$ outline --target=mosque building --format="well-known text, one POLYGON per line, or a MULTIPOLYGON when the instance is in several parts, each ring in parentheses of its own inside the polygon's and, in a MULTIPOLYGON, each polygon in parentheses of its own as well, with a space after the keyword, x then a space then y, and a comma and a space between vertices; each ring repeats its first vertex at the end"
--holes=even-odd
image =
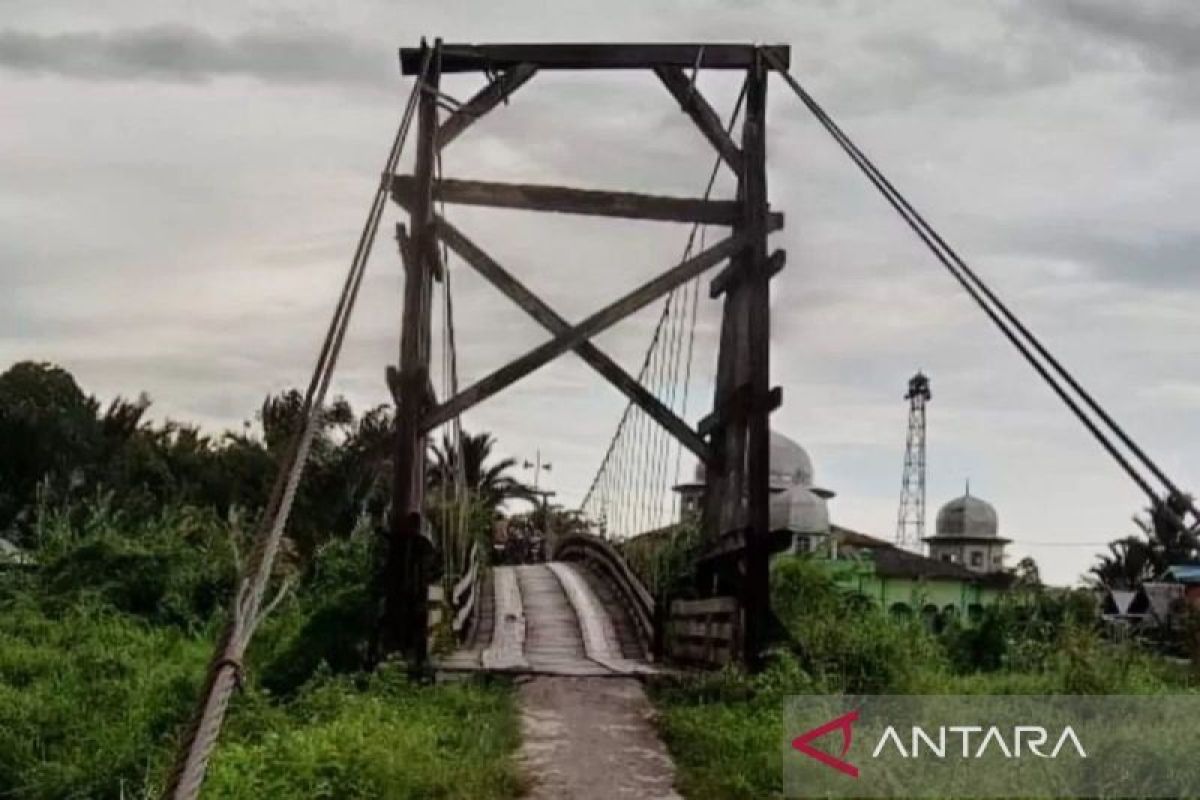
MULTIPOLYGON (((910 552, 890 542, 831 523, 829 503, 836 493, 817 485, 812 459, 802 445, 777 432, 770 433, 771 526, 773 535, 790 537, 790 544, 771 548, 776 552, 809 553, 829 570, 840 585, 872 599, 893 614, 919 614, 930 626, 942 626, 949 618, 974 619, 981 616, 983 607, 999 598, 1013 582, 1010 574, 1005 571, 1005 546, 1012 541, 999 535, 999 518, 994 506, 968 492, 944 505, 937 514, 934 535, 924 538, 930 556, 910 552)), ((705 488, 704 465, 698 465, 693 481, 676 486, 683 518, 700 516, 705 488)))
POLYGON ((931 558, 945 562, 959 564, 976 573, 985 574, 1004 570, 1004 548, 1012 540, 998 536, 998 516, 994 507, 985 501, 971 495, 969 484, 964 495, 949 502, 940 509, 936 517, 935 534, 923 540, 928 544, 931 558))

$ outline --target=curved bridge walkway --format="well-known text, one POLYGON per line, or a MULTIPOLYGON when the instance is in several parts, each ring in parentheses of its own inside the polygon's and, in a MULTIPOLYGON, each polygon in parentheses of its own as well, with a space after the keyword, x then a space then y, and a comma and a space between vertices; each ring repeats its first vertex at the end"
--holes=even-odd
POLYGON ((554 561, 543 564, 493 567, 485 578, 479 595, 476 621, 471 635, 461 649, 434 662, 437 669, 452 671, 480 671, 580 677, 626 676, 653 673, 632 622, 611 587, 595 573, 576 562, 554 561))

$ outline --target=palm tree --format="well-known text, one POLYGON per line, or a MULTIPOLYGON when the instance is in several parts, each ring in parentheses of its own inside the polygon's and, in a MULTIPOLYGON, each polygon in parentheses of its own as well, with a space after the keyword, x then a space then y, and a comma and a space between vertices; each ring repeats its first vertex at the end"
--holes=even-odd
POLYGON ((1134 536, 1128 536, 1109 543, 1109 553, 1098 555, 1099 562, 1089 569, 1088 576, 1095 584, 1110 589, 1133 590, 1146 580, 1152 579, 1159 570, 1152 547, 1147 540, 1134 536))
POLYGON ((441 443, 433 443, 431 450, 432 462, 428 470, 429 484, 432 488, 444 488, 452 485, 459 470, 461 452, 461 472, 464 485, 479 499, 483 506, 493 511, 509 498, 530 496, 529 488, 508 473, 517 465, 513 458, 505 458, 492 463, 488 463, 496 443, 495 437, 487 432, 472 435, 463 431, 460 447, 456 448, 449 435, 443 435, 441 443))
POLYGON ((1136 589, 1144 580, 1151 580, 1173 564, 1200 562, 1200 542, 1195 529, 1189 530, 1178 523, 1186 514, 1187 505, 1183 497, 1175 496, 1166 499, 1133 519, 1143 536, 1127 536, 1109 543, 1109 553, 1098 556, 1099 562, 1089 570, 1088 577, 1094 582, 1109 589, 1136 589))

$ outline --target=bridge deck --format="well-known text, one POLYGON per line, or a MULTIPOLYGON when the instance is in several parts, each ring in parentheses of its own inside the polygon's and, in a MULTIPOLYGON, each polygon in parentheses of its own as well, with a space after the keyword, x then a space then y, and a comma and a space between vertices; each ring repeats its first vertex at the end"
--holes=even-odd
POLYGON ((551 562, 547 564, 495 567, 482 587, 480 620, 475 633, 463 648, 434 662, 438 669, 456 671, 485 671, 572 676, 600 676, 631 675, 654 672, 631 633, 632 624, 611 590, 587 570, 572 562, 551 562))

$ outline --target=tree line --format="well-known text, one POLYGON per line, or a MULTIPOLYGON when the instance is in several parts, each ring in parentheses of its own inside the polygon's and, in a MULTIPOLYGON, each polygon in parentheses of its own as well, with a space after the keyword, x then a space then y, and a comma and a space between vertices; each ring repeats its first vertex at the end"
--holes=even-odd
MULTIPOLYGON (((265 506, 275 472, 293 435, 302 422, 303 395, 294 389, 267 396, 242 430, 211 433, 187 422, 151 419, 151 400, 144 392, 133 399, 117 397, 106 405, 83 390, 70 372, 54 364, 25 361, 0 374, 0 534, 19 546, 30 545, 38 513, 47 509, 69 509, 101 496, 115 509, 134 518, 148 518, 168 506, 194 506, 254 518, 265 506)), ((392 407, 381 405, 358 412, 342 397, 324 407, 289 524, 289 537, 301 556, 309 555, 329 538, 347 534, 361 524, 383 526, 391 491, 394 427, 392 407)), ((494 516, 507 499, 527 496, 528 490, 513 474, 515 460, 495 457, 496 439, 489 433, 463 434, 459 448, 446 438, 430 446, 428 474, 432 497, 439 497, 459 473, 485 516, 494 516)))

